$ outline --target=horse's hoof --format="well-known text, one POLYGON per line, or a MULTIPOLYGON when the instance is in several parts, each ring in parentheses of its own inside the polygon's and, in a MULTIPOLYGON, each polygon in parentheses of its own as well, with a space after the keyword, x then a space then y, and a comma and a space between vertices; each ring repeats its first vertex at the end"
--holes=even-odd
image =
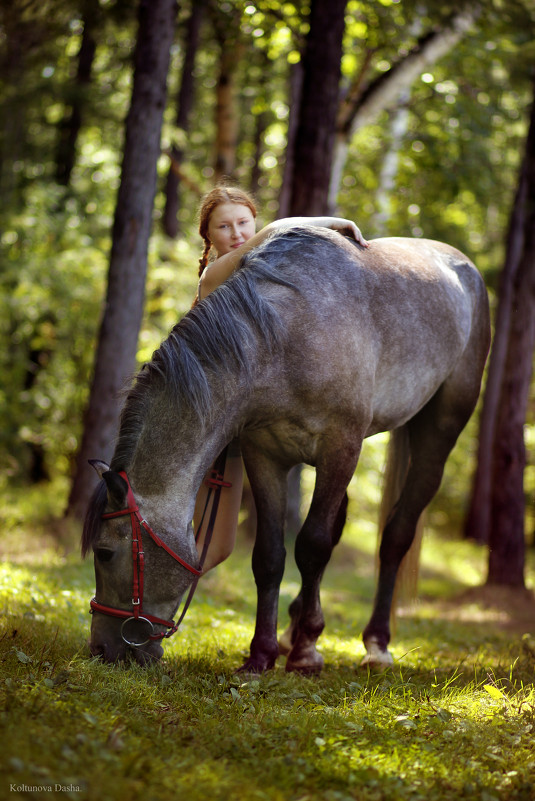
POLYGON ((386 649, 381 648, 375 639, 370 639, 365 644, 367 652, 360 664, 360 668, 368 668, 380 672, 385 670, 393 665, 393 658, 390 652, 386 649))
POLYGON ((260 660, 249 658, 243 665, 234 671, 237 674, 242 674, 247 673, 257 675, 264 673, 273 668, 275 664, 275 660, 260 660))
POLYGON ((324 665, 324 658, 316 651, 313 656, 304 657, 300 659, 292 659, 290 654, 286 663, 286 672, 292 672, 299 673, 303 675, 319 675, 324 665))

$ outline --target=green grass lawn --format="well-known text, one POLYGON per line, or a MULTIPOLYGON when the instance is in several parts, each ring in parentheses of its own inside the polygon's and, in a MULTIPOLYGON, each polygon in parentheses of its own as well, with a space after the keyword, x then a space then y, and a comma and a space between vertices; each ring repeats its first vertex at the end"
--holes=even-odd
MULTIPOLYGON (((369 615, 374 584, 374 532, 351 523, 325 574, 323 598, 327 627, 319 642, 327 665, 319 678, 285 674, 283 659, 270 673, 255 677, 234 674, 246 654, 253 630, 255 597, 248 544, 242 542, 232 558, 204 579, 181 630, 165 645, 165 661, 145 670, 134 664, 113 667, 90 657, 86 646, 89 630, 88 602, 93 590, 92 562, 81 563, 76 552, 67 553, 24 521, 13 518, 2 539, 4 561, 0 567, 1 753, 0 798, 69 798, 102 801, 236 799, 356 801, 461 799, 533 801, 535 797, 535 617, 532 598, 476 591, 484 576, 485 551, 466 542, 444 540, 431 532, 424 542, 420 601, 401 610, 392 647, 395 668, 378 676, 358 669, 364 652, 360 635, 369 615)), ((281 595, 281 628, 286 624, 286 608, 298 587, 298 576, 290 557, 281 595)))

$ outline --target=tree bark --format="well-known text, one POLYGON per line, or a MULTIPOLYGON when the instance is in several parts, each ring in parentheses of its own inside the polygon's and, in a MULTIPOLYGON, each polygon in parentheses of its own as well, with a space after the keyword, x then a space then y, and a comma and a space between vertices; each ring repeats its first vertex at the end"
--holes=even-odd
MULTIPOLYGON (((290 115, 288 144, 283 185, 279 202, 279 216, 301 216, 326 214, 339 95, 343 37, 345 26, 345 11, 347 0, 311 0, 310 25, 301 65, 293 69, 292 93, 299 99, 299 114, 297 119, 290 115)), ((288 484, 288 505, 286 523, 288 532, 295 535, 300 528, 301 518, 301 466, 297 465, 290 473, 288 484)))
POLYGON ((511 321, 494 437, 489 541, 488 584, 503 584, 521 588, 525 587, 524 576, 525 539, 524 521, 525 503, 523 481, 526 459, 524 432, 535 346, 535 81, 533 87, 533 102, 520 183, 525 183, 523 211, 523 244, 513 284, 513 299, 511 321))
POLYGON ((244 50, 240 29, 241 11, 238 7, 224 10, 217 5, 212 7, 212 21, 220 49, 219 71, 216 89, 216 99, 215 120, 216 126, 214 168, 214 178, 216 182, 225 177, 232 177, 236 164, 236 152, 238 140, 239 124, 235 85, 236 71, 244 50))
POLYGON ((294 161, 295 143, 299 121, 298 111, 300 107, 303 82, 303 69, 302 60, 290 66, 289 87, 290 102, 289 107, 289 113, 282 183, 279 199, 278 217, 282 218, 290 216, 290 208, 294 169, 294 161))
MULTIPOLYGON (((205 0, 195 0, 192 5, 191 13, 187 24, 185 49, 181 80, 177 100, 176 126, 180 139, 185 141, 190 127, 190 117, 195 97, 195 83, 194 72, 195 60, 198 47, 200 29, 204 13, 205 0)), ((169 238, 176 238, 180 231, 180 225, 178 217, 180 206, 180 170, 184 157, 184 145, 174 143, 171 147, 170 156, 171 162, 167 176, 165 191, 165 206, 162 220, 164 231, 169 238)))
POLYGON ((379 178, 377 193, 377 200, 378 212, 376 216, 376 228, 378 236, 388 236, 388 226, 391 215, 391 200, 395 189, 399 166, 399 156, 409 123, 409 109, 410 93, 407 89, 400 94, 398 106, 390 122, 390 144, 387 148, 384 156, 379 178))
POLYGON ((491 515, 492 475, 494 437, 509 340, 509 336, 514 300, 514 285, 522 252, 524 237, 523 233, 526 197, 526 172, 522 169, 510 219, 507 240, 505 263, 500 276, 498 291, 498 303, 495 317, 493 343, 490 355, 484 394, 479 423, 478 446, 476 465, 464 528, 464 536, 482 544, 488 544, 491 515))
POLYGON ((86 93, 91 81, 91 73, 96 50, 96 41, 94 36, 99 12, 99 3, 95 0, 87 0, 84 7, 83 16, 83 30, 82 39, 78 56, 78 66, 72 94, 72 98, 66 109, 65 115, 59 126, 59 138, 56 157, 56 178, 59 184, 68 186, 75 162, 77 141, 82 124, 83 111, 86 100, 86 93))
POLYGON ((329 188, 339 97, 339 89, 341 73, 342 43, 345 25, 345 10, 348 0, 311 0, 310 27, 307 37, 303 59, 303 82, 299 118, 294 150, 294 170, 290 206, 290 215, 322 215, 327 213, 329 188))
POLYGON ((110 459, 119 419, 118 394, 135 367, 138 335, 143 313, 148 243, 156 184, 156 165, 160 150, 160 136, 166 97, 166 82, 176 14, 176 0, 141 0, 139 8, 139 26, 134 62, 134 75, 131 105, 126 122, 124 151, 121 180, 115 213, 105 309, 99 335, 94 372, 82 441, 77 457, 76 470, 69 500, 67 514, 82 518, 93 487, 93 472, 86 463, 89 458, 110 459))

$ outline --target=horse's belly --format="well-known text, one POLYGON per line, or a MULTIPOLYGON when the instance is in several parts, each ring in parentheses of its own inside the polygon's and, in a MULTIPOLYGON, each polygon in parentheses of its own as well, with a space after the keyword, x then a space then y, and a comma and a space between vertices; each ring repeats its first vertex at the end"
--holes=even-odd
POLYGON ((383 431, 390 431, 402 425, 420 411, 428 402, 447 378, 452 368, 449 362, 441 365, 436 364, 428 365, 426 370, 422 364, 415 363, 403 370, 393 370, 387 374, 382 374, 374 387, 372 409, 372 420, 366 436, 370 436, 383 431))

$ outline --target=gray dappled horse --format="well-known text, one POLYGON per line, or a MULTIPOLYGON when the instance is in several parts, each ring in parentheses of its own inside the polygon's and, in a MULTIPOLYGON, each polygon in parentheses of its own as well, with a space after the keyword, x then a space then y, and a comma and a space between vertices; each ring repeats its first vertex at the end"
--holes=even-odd
POLYGON ((315 644, 325 624, 320 604, 320 580, 345 522, 346 488, 356 468, 363 439, 381 431, 395 431, 393 457, 403 485, 382 532, 378 585, 373 613, 363 633, 367 664, 391 664, 389 620, 397 571, 413 540, 419 516, 438 490, 446 459, 476 405, 489 344, 488 298, 481 276, 466 256, 448 245, 421 239, 391 238, 373 240, 367 250, 333 232, 299 229, 275 235, 247 255, 240 270, 183 318, 139 373, 124 405, 118 441, 111 465, 95 464, 101 479, 88 509, 82 541, 82 552, 94 551, 96 580, 90 649, 110 661, 123 658, 129 650, 140 663, 162 656, 159 640, 177 628, 172 619, 187 588, 193 583, 199 563, 191 524, 196 494, 207 469, 229 441, 238 436, 259 516, 252 563, 258 594, 256 628, 244 670, 263 671, 272 668, 281 650, 277 638, 277 606, 285 559, 284 532, 287 472, 294 464, 305 463, 315 466, 316 482, 309 512, 295 543, 295 556, 302 578, 302 589, 290 608, 291 622, 286 669, 315 673, 324 664, 315 644), (138 621, 132 603, 133 599, 142 610, 138 621), (136 631, 137 626, 149 626, 149 635, 136 631), (150 533, 140 547, 138 533, 150 533))

